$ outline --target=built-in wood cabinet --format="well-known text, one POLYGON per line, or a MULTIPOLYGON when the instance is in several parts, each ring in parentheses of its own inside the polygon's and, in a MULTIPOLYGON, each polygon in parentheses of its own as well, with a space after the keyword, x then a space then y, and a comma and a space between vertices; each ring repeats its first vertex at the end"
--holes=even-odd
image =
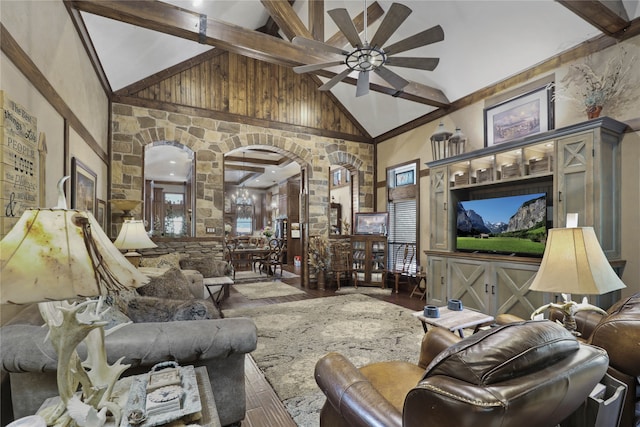
MULTIPOLYGON (((620 258, 620 144, 626 125, 606 117, 582 123, 428 163, 430 174, 430 247, 426 252, 428 257, 427 300, 429 304, 444 305, 449 298, 461 299, 464 305, 493 315, 506 312, 528 317, 534 309, 547 302, 555 301, 559 296, 527 291, 539 265, 540 259, 455 252, 457 202, 461 200, 542 192, 547 193, 549 226, 564 227, 567 213, 579 213, 579 226, 592 226, 608 258, 614 263, 620 258)), ((597 298, 601 306, 608 306, 619 297, 619 293, 597 298)))
POLYGON ((352 235, 351 240, 354 275, 357 281, 357 286, 366 286, 371 285, 384 287, 385 283, 387 256, 387 240, 386 236, 378 235, 352 235))

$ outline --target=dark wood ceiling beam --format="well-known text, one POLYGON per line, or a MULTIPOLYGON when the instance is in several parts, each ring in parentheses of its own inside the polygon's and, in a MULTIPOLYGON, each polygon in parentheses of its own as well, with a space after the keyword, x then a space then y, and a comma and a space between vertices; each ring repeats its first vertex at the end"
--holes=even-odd
POLYGON ((260 164, 264 165, 277 166, 281 164, 281 159, 275 160, 267 159, 263 159, 249 158, 229 155, 225 157, 225 161, 237 162, 242 163, 260 164))
POLYGON ((625 30, 631 24, 623 4, 621 0, 608 0, 604 1, 598 0, 556 0, 561 4, 604 33, 610 36, 617 38, 623 35, 625 30))
MULTIPOLYGON (((226 170, 232 170, 241 171, 252 172, 262 174, 264 174, 266 170, 265 168, 242 165, 238 165, 228 164, 226 165, 225 166, 226 170)), ((230 161, 231 159, 227 157, 224 161, 230 161)), ((252 160, 250 163, 254 163, 252 160)))
MULTIPOLYGON (((305 64, 326 62, 328 58, 304 48, 268 35, 223 22, 214 20, 198 14, 166 3, 129 0, 112 1, 108 0, 70 0, 74 7, 79 10, 149 29, 210 45, 232 52, 263 61, 289 67, 305 64), (206 30, 200 26, 201 18, 206 21, 206 30)), ((400 93, 393 95, 421 103, 441 107, 446 99, 443 95, 435 99, 423 98, 424 94, 437 90, 413 83, 400 93)), ((388 94, 395 91, 389 87, 371 85, 371 90, 388 94)), ((325 71, 321 74, 330 78, 337 74, 325 71)), ((355 79, 348 79, 349 84, 355 85, 355 79)), ((289 7, 288 3, 282 2, 289 7)))
POLYGON ((292 40, 296 36, 301 36, 312 39, 314 37, 295 12, 289 2, 280 0, 261 0, 262 4, 268 12, 271 17, 286 36, 288 40, 292 40))
MULTIPOLYGON (((275 22, 271 16, 269 16, 265 25, 255 30, 275 37, 282 38, 279 32, 280 28, 276 22, 275 22)), ((290 5, 293 5, 295 2, 295 0, 288 0, 290 5)))
POLYGON ((308 6, 309 24, 309 29, 314 39, 320 41, 324 41, 324 0, 309 0, 308 6))

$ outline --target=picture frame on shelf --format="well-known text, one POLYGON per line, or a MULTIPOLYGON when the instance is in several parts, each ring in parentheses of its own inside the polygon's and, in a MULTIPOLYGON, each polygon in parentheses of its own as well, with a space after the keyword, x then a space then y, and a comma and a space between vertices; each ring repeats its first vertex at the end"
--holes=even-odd
POLYGON ((509 99, 505 101, 488 107, 484 109, 485 147, 489 147, 551 130, 554 126, 554 116, 553 85, 546 85, 509 99))
POLYGON ((401 172, 397 172, 395 175, 395 187, 399 187, 407 185, 411 185, 415 184, 414 174, 414 170, 409 170, 407 171, 401 172))
POLYGON ((97 174, 75 157, 72 157, 71 162, 72 177, 71 188, 71 208, 84 211, 88 211, 95 215, 96 211, 97 174))
POLYGON ((355 221, 354 234, 377 235, 386 235, 388 227, 388 212, 379 212, 375 213, 355 213, 355 221))
POLYGON ((106 231, 106 201, 99 199, 97 199, 96 212, 96 218, 102 229, 106 231))

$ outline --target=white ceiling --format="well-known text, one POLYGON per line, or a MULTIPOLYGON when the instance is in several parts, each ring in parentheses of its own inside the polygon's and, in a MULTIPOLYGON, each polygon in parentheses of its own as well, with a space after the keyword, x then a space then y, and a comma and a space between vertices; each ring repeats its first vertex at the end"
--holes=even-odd
MULTIPOLYGON (((550 0, 399 0, 414 11, 389 40, 387 45, 439 24, 445 32, 444 41, 406 52, 403 56, 423 56, 441 58, 438 66, 433 72, 394 67, 393 71, 405 78, 441 90, 451 102, 505 79, 600 34, 600 31, 557 2, 550 0)), ((83 12, 82 16, 113 92, 210 49, 209 46, 83 12)), ((340 82, 331 91, 373 138, 432 111, 433 107, 371 91, 368 95, 355 98, 355 86, 340 82)), ((192 0, 169 0, 168 3, 204 14, 211 18, 254 30, 266 24, 269 15, 259 0, 203 0, 196 6, 192 0)), ((324 0, 325 11, 344 6, 353 18, 364 9, 365 2, 358 0, 324 0)), ((639 0, 623 0, 630 21, 640 15, 639 0)), ((296 0, 293 7, 304 23, 308 22, 307 12, 308 0, 296 0)), ((332 35, 338 30, 330 17, 325 14, 325 38, 332 35)), ((393 2, 388 0, 377 0, 386 12, 393 2)), ((368 39, 372 37, 377 27, 377 23, 368 28, 368 39)))

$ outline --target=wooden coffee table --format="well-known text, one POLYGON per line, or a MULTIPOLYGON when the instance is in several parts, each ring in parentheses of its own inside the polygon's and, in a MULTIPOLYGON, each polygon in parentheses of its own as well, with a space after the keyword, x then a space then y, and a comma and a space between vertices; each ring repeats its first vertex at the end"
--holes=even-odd
POLYGON ((464 308, 462 311, 452 311, 445 306, 439 308, 439 313, 440 317, 436 318, 430 318, 425 316, 423 311, 414 312, 412 315, 419 319, 422 323, 425 333, 427 332, 427 325, 437 326, 445 328, 453 332, 458 331, 460 337, 464 338, 464 329, 474 327, 474 333, 476 333, 482 325, 493 322, 494 317, 480 312, 464 308))

